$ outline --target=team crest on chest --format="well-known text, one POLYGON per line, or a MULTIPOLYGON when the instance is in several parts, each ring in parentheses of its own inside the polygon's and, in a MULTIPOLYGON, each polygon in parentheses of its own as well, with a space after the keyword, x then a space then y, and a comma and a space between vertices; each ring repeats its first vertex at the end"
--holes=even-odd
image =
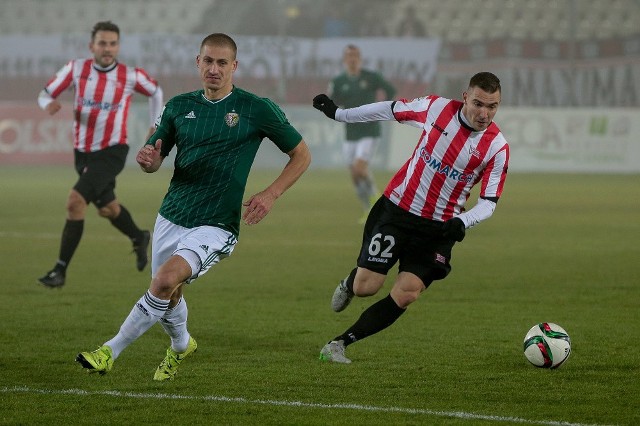
POLYGON ((472 146, 470 146, 469 149, 469 154, 478 158, 481 158, 481 154, 480 151, 472 146))
POLYGON ((239 115, 234 111, 227 113, 224 118, 225 122, 226 123, 228 127, 234 127, 238 124, 239 120, 239 115))

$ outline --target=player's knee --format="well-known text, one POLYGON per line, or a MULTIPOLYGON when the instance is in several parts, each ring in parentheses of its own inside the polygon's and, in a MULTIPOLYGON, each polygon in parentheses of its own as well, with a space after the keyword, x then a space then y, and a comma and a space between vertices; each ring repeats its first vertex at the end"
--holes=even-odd
POLYGON ((67 199, 66 208, 69 218, 74 219, 78 219, 84 217, 84 213, 86 209, 87 204, 83 197, 76 191, 72 191, 67 199))
POLYGON ((151 282, 151 286, 152 294, 163 299, 168 300, 172 298, 176 293, 180 286, 192 276, 193 272, 191 265, 181 256, 174 255, 158 269, 151 282))
POLYGON ((401 273, 398 278, 391 291, 391 296, 400 308, 405 308, 417 300, 422 292, 426 289, 423 281, 413 274, 401 273))
POLYGON ((405 292, 393 293, 392 291, 392 297, 396 303, 400 308, 405 308, 417 300, 421 292, 405 292))
POLYGON ((369 173, 368 172, 367 163, 363 161, 356 161, 353 165, 351 169, 352 177, 357 180, 364 179, 368 178, 369 173))
POLYGON ((106 205, 98 207, 98 214, 102 217, 110 219, 116 219, 119 215, 121 210, 120 206, 117 202, 113 201, 106 205))
POLYGON ((151 289, 153 294, 162 299, 169 300, 171 298, 182 281, 177 272, 169 270, 170 271, 164 271, 160 270, 152 280, 151 285, 151 289))
POLYGON ((114 219, 117 217, 114 213, 113 209, 112 209, 107 206, 103 207, 98 208, 98 212, 99 216, 110 219, 114 219))

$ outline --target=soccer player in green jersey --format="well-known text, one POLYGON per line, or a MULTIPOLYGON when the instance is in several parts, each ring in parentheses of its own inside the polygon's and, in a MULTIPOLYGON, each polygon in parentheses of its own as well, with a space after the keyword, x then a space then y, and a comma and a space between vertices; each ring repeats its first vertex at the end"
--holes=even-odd
MULTIPOLYGON (((345 128, 345 139, 343 143, 343 155, 349 168, 353 184, 364 209, 364 213, 359 222, 364 223, 371 207, 379 197, 378 190, 369 167, 381 134, 380 122, 367 122, 365 123, 346 123, 345 128)), ((384 93, 384 100, 390 100, 395 94, 395 88, 378 73, 373 71, 362 68, 362 61, 360 49, 354 45, 348 45, 345 49, 343 54, 344 72, 334 78, 329 85, 329 95, 341 108, 350 108, 372 103, 379 100, 380 91, 384 93)))
POLYGON ((113 362, 126 347, 159 321, 172 340, 164 359, 155 371, 154 380, 160 381, 173 379, 182 360, 196 350, 197 343, 187 330, 187 305, 183 295, 183 287, 205 273, 214 265, 231 254, 237 241, 241 217, 249 225, 257 224, 269 213, 276 199, 298 180, 310 163, 310 152, 302 137, 291 125, 279 107, 268 99, 259 97, 234 86, 233 75, 238 66, 236 43, 226 34, 216 33, 208 36, 202 41, 196 62, 204 89, 174 97, 166 104, 155 132, 137 154, 136 160, 144 171, 150 173, 157 171, 172 148, 176 148, 174 172, 155 224, 152 246, 152 278, 149 290, 138 300, 116 335, 93 352, 81 352, 76 359, 88 371, 104 374, 111 370, 113 362), (265 189, 242 202, 248 174, 260 144, 265 137, 274 142, 278 148, 289 156, 289 160, 278 177, 265 189))

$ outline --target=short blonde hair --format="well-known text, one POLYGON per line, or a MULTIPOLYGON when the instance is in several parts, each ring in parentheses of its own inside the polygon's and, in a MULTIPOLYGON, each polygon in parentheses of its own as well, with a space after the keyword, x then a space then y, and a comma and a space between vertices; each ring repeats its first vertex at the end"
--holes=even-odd
POLYGON ((206 45, 226 46, 232 49, 233 53, 233 59, 235 60, 237 53, 237 46, 235 42, 231 37, 226 34, 222 33, 212 33, 203 39, 202 44, 201 42, 200 51, 206 45))

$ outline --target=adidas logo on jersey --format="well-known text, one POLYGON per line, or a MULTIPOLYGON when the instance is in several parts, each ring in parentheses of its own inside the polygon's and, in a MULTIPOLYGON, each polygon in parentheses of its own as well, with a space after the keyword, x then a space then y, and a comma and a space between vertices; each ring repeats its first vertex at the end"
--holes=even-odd
POLYGON ((197 118, 196 117, 194 112, 193 110, 187 114, 184 118, 193 119, 197 118))

